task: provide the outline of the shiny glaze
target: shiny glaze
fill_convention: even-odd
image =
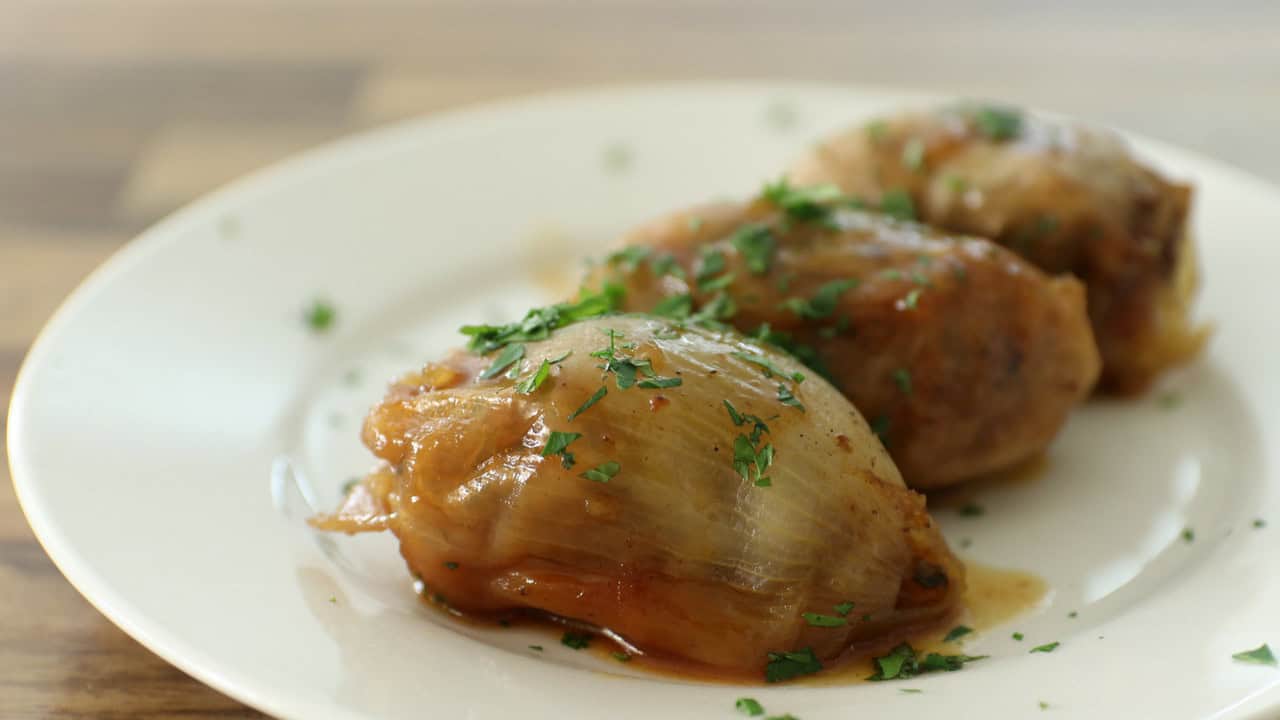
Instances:
[[[898,640],[909,629],[953,614],[963,589],[963,571],[927,515],[923,498],[909,490],[857,411],[820,377],[788,382],[806,410],[783,406],[776,398],[780,377],[766,378],[760,367],[729,355],[736,351],[764,354],[785,373],[803,369],[787,356],[748,344],[736,335],[672,329],[665,321],[616,315],[559,329],[549,340],[529,344],[522,376],[544,359],[572,351],[536,393],[521,396],[507,377],[477,379],[489,360],[461,352],[394,387],[365,423],[365,443],[387,464],[354,490],[339,513],[312,520],[321,529],[354,532],[388,528],[400,538],[402,554],[434,598],[466,614],[494,615],[525,608],[613,630],[646,653],[745,677],[762,671],[767,652],[811,647],[822,657],[837,657],[853,644]],[[570,423],[568,416],[601,385],[600,361],[589,354],[607,345],[606,328],[622,333],[634,357],[648,358],[657,374],[684,380],[678,388],[618,390],[610,377],[608,396]],[[731,463],[736,428],[722,404],[727,398],[741,411],[769,419],[768,439],[776,448],[771,487],[757,487],[740,477]],[[831,613],[834,605],[850,600],[875,620],[838,629],[810,627],[800,612]],[[559,458],[540,456],[551,430],[584,433],[571,447],[577,463],[567,470]],[[623,469],[606,484],[582,478],[581,471],[612,459]],[[660,396],[669,403],[656,413],[651,403]]]

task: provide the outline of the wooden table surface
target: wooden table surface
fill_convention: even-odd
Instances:
[[[1206,152],[1280,181],[1280,37],[1280,4],[1271,0],[1214,4],[1185,0],[1146,3],[1094,0],[1064,4],[994,0],[932,3],[931,8],[886,2],[707,0],[466,0],[415,2],[380,0],[283,0],[204,2],[193,0],[0,0],[0,398],[8,398],[26,348],[50,313],[85,274],[141,229],[182,204],[237,175],[336,136],[431,111],[495,97],[592,84],[719,78],[777,78],[904,86],[1029,103],[1127,127]],[[61,576],[34,539],[7,483],[0,483],[0,717],[252,717],[258,714],[187,677],[134,642],[97,613]]]

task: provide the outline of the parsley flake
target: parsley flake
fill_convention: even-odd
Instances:
[[[818,672],[823,667],[811,648],[806,648],[798,651],[777,653],[769,652],[765,673],[766,682],[775,683]]]
[[[826,283],[819,287],[810,299],[788,298],[780,304],[781,308],[790,310],[800,317],[808,319],[821,319],[829,316],[835,311],[839,298],[844,292],[856,288],[861,282],[855,278],[847,278]]]
[[[737,359],[760,366],[763,370],[765,377],[770,378],[777,376],[788,378],[797,383],[803,382],[804,378],[803,374],[799,372],[787,373],[778,368],[771,360],[759,354],[736,351],[729,353]]]
[[[843,618],[851,612],[855,605],[855,603],[851,601],[847,601],[834,606],[834,611]]]
[[[561,639],[561,643],[566,646],[576,650],[580,650],[585,648],[589,645],[592,635],[585,633],[565,632]]]
[[[756,275],[762,275],[767,273],[777,246],[776,239],[768,226],[760,224],[748,224],[737,229],[730,238],[730,242],[737,250],[742,257],[749,271]]]
[[[542,457],[562,455],[562,464],[566,469],[572,467],[575,461],[573,454],[566,451],[571,443],[582,437],[582,433],[571,432],[551,431],[547,443],[541,452]]]
[[[798,400],[792,391],[783,384],[778,384],[778,400],[784,405],[798,408],[800,411],[804,412],[806,407]]]
[[[586,471],[579,476],[600,483],[608,483],[621,469],[620,464],[615,461],[608,461],[596,467]]]
[[[961,506],[959,510],[959,514],[964,517],[977,517],[985,514],[985,508],[974,502],[970,501]]]
[[[580,415],[607,395],[607,387],[601,386],[598,390],[572,413],[568,416],[567,420],[571,422]]]
[[[337,312],[333,305],[322,299],[316,299],[304,310],[303,319],[308,328],[313,332],[318,334],[326,332],[331,329],[336,320]]]
[[[610,265],[614,265],[622,267],[625,271],[630,272],[634,271],[641,262],[649,256],[652,252],[650,248],[643,246],[631,246],[612,253],[606,258],[606,262]]]
[[[1235,660],[1247,663],[1267,665],[1275,667],[1278,662],[1268,644],[1264,644],[1255,649],[1236,653],[1231,656]]]
[[[535,651],[540,652],[541,652],[545,649],[540,645],[529,645],[528,648]]]
[[[652,314],[675,319],[684,319],[689,317],[692,312],[693,306],[692,297],[689,292],[665,297],[652,309]]]
[[[898,303],[899,309],[915,309],[917,306],[919,297],[922,293],[922,288],[914,288]]]
[[[1260,529],[1266,527],[1266,521],[1260,518],[1257,518],[1252,521],[1252,527],[1255,529]]]
[[[910,194],[902,189],[892,189],[884,192],[881,197],[880,206],[881,212],[899,220],[915,221],[918,216],[914,202]]]
[[[735,708],[744,715],[754,717],[763,715],[765,711],[761,704],[753,698],[744,697],[738,699],[735,703]]]
[[[791,186],[785,177],[776,182],[765,185],[761,197],[783,211],[789,219],[801,222],[810,221],[827,221],[833,209],[832,205],[846,199],[838,187],[828,184],[799,188]]]
[[[902,688],[898,691],[903,694],[919,694],[923,693],[923,690],[915,688]]]
[[[1023,641],[1024,637],[1023,633],[1019,632],[1015,632],[1010,636],[1016,641]]]
[[[515,387],[516,391],[522,394],[530,394],[534,392],[548,379],[551,365],[560,363],[570,355],[572,351],[567,351],[558,358],[548,358],[542,360],[537,370],[527,378],[516,383]]]
[[[650,262],[650,268],[653,275],[659,278],[665,275],[670,275],[682,279],[687,277],[683,267],[679,265],[675,256],[669,253],[653,256]]]
[[[867,679],[874,681],[911,678],[925,673],[944,671],[948,672],[960,670],[964,664],[987,658],[987,656],[947,655],[936,653],[929,653],[921,659],[909,643],[902,643],[891,650],[888,654],[874,659],[877,672]]]
[[[948,632],[943,639],[943,642],[952,642],[960,638],[973,632],[972,628],[964,625],[958,625]]]
[[[980,133],[991,140],[1000,141],[1016,138],[1022,131],[1023,117],[1019,111],[1012,108],[988,105],[975,108],[972,114],[972,120]]]
[[[526,349],[523,344],[515,343],[506,346],[493,362],[486,370],[479,374],[478,379],[491,379],[516,363],[524,357]]]
[[[632,659],[631,655],[625,652],[612,652],[611,655],[614,659],[620,662],[628,662]]]
[[[1050,653],[1060,646],[1060,642],[1056,641],[1049,643],[1032,648],[1029,652],[1032,653]]]
[[[551,331],[583,320],[601,316],[616,311],[620,304],[624,291],[617,285],[606,285],[602,291],[597,293],[585,293],[575,302],[562,303],[530,310],[521,321],[504,325],[467,325],[459,329],[461,333],[470,337],[468,349],[483,355],[513,343],[542,340],[550,336]]]
[[[829,628],[846,626],[847,622],[845,618],[821,614],[805,612],[802,616],[808,625],[816,627],[822,627]]]
[[[1184,542],[1189,544],[1193,542],[1195,538],[1195,534],[1193,529],[1189,528],[1184,528],[1181,533],[1181,537]]]
[[[460,565],[456,562],[449,561],[444,563],[444,567],[451,570],[456,570]]]
[[[695,281],[700,289],[707,290],[707,285],[717,275],[726,269],[726,261],[723,252],[712,247],[704,247],[701,251],[697,270],[695,274]]]
[[[898,368],[892,371],[893,381],[904,395],[910,396],[913,391],[911,373],[905,368]]]

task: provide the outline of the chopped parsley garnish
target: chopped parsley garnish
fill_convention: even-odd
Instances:
[[[654,256],[650,262],[650,268],[654,276],[659,278],[668,274],[681,279],[685,278],[686,274],[683,268],[678,263],[674,255],[668,253]]]
[[[663,298],[652,310],[652,314],[675,319],[684,319],[689,317],[692,312],[693,306],[692,296],[688,293],[683,293]]]
[[[304,322],[310,330],[316,333],[322,333],[331,329],[336,319],[337,313],[333,305],[322,299],[316,299],[305,310],[303,316]]]
[[[543,359],[536,371],[528,377],[516,383],[515,386],[516,391],[522,394],[530,394],[536,391],[546,380],[549,376],[551,365],[560,363],[568,357],[572,351],[568,351],[556,358],[549,358]],[[507,347],[516,347],[513,345]]]
[[[915,688],[902,688],[898,691],[903,694],[919,694],[923,693],[923,690]]]
[[[620,662],[629,662],[633,656],[625,652],[612,652],[611,655],[614,659]]]
[[[1021,133],[1023,119],[1021,113],[1017,109],[988,105],[975,108],[972,113],[973,122],[980,133],[989,139],[997,141],[1007,140],[1015,138]]]
[[[1048,653],[1052,652],[1059,647],[1060,643],[1061,642],[1056,641],[1042,645],[1037,646],[1028,651],[1031,653]]]
[[[893,380],[903,394],[910,396],[913,391],[912,380],[910,372],[904,368],[897,368],[892,373]]]
[[[874,681],[905,679],[932,672],[960,670],[965,663],[984,659],[988,656],[948,655],[929,653],[921,659],[909,643],[902,643],[891,650],[888,654],[874,659],[877,672],[867,679]]]
[[[639,264],[651,254],[652,250],[644,246],[631,246],[615,252],[609,255],[606,260],[607,264],[620,266],[627,272],[634,271]]]
[[[618,345],[617,340],[625,336],[608,327],[605,331],[609,338],[609,346],[592,352],[590,356],[604,360],[604,364],[598,366],[606,375],[613,373],[618,390],[626,390],[636,385],[648,389],[658,389],[681,386],[682,380],[677,377],[663,377],[656,374],[649,359],[630,357],[622,351],[633,350],[637,346],[633,343]],[[644,378],[637,383],[637,375]]]
[[[535,651],[540,652],[541,652],[545,649],[540,645],[529,645],[528,648]]]
[[[775,450],[770,442],[757,449],[747,436],[740,434],[735,438],[733,464],[735,468],[744,480],[752,481],[758,487],[771,487],[771,479],[764,474],[772,464]]]
[[[1243,662],[1273,666],[1277,666],[1277,661],[1273,653],[1268,644],[1264,644],[1255,649],[1236,653],[1232,655],[1233,659]]]
[[[762,355],[737,351],[729,353],[734,357],[740,360],[760,366],[763,370],[765,377],[771,378],[776,376],[788,378],[797,383],[803,382],[804,378],[803,374],[799,372],[787,373],[778,368],[772,361]]]
[[[907,191],[900,189],[892,189],[884,192],[881,197],[880,206],[881,212],[899,220],[915,221],[918,217],[913,199]]]
[[[547,443],[541,452],[542,457],[562,455],[562,464],[566,469],[572,467],[575,461],[572,453],[566,451],[571,443],[582,437],[582,433],[571,432],[551,431]]]
[[[551,331],[580,321],[614,312],[619,306],[623,293],[622,287],[607,284],[600,293],[585,293],[575,302],[563,303],[530,310],[522,321],[503,325],[469,325],[461,327],[460,332],[470,337],[468,349],[481,354],[486,354],[513,343],[542,340],[548,338]]]
[[[753,482],[757,487],[771,487],[771,479],[764,474],[772,464],[775,451],[771,443],[760,444],[763,434],[770,432],[767,424],[757,416],[739,413],[735,407],[727,400],[723,402],[735,426],[740,427],[749,423],[753,426],[749,435],[740,434],[735,438],[733,462],[734,468],[745,481]]]
[[[700,289],[707,290],[706,285],[717,275],[725,270],[726,264],[724,253],[712,247],[704,247],[701,251],[697,270],[695,274],[695,281]]]
[[[832,211],[832,205],[845,199],[839,188],[833,185],[827,184],[805,187],[792,187],[785,177],[776,182],[765,184],[761,197],[783,210],[789,219],[802,222],[826,220]]]
[[[682,385],[682,379],[678,377],[663,377],[654,376],[654,377],[645,379],[638,382],[637,387],[648,389],[662,389],[674,387],[678,387]]]
[[[763,715],[765,711],[761,704],[756,699],[744,697],[737,700],[734,707],[742,714],[753,717]]]
[[[964,625],[958,625],[948,632],[943,639],[943,642],[952,642],[972,632],[972,628]]]
[[[806,648],[799,651],[777,653],[771,652],[767,653],[768,661],[765,672],[765,678],[767,682],[772,683],[780,682],[820,671],[823,667],[811,648]]]
[[[924,168],[925,153],[926,149],[923,140],[917,137],[912,137],[904,144],[901,157],[902,163],[907,169],[918,172]]]
[[[796,397],[792,391],[783,384],[778,384],[778,400],[784,405],[795,407],[802,411],[805,411],[805,407]]]
[[[844,617],[840,617],[814,613],[804,612],[802,616],[808,625],[816,627],[824,627],[829,628],[846,626],[847,622]]]
[[[1195,534],[1193,529],[1189,528],[1185,528],[1181,533],[1181,537],[1183,541],[1189,544],[1193,542],[1195,538]]]
[[[826,283],[819,287],[810,299],[789,298],[781,304],[782,308],[790,310],[801,317],[808,319],[821,319],[829,316],[835,311],[840,295],[847,291],[857,287],[861,281],[855,278],[847,278]]]
[[[608,461],[596,467],[586,471],[579,476],[600,483],[608,483],[621,469],[620,464],[615,461]]]
[[[834,611],[839,615],[843,617],[847,616],[851,612],[855,605],[855,603],[851,601],[847,601],[834,606]]]
[[[699,289],[704,292],[713,292],[724,289],[731,285],[735,278],[735,273],[727,273],[704,281],[699,284]]]
[[[919,297],[923,291],[919,288],[914,288],[908,292],[908,293],[900,302],[901,309],[913,309],[917,307]]]
[[[479,379],[489,379],[496,376],[520,360],[524,357],[526,348],[523,344],[518,343],[514,343],[506,346],[489,367],[478,376]]]
[[[1073,610],[1068,613],[1068,618],[1073,619],[1077,618],[1078,616],[1078,612]]]
[[[1023,633],[1019,632],[1015,632],[1010,636],[1016,641],[1023,641],[1024,637]]]
[[[343,496],[349,495],[360,482],[360,478],[349,478],[341,487],[341,492]]]
[[[1266,525],[1265,519],[1257,518],[1252,521],[1252,527],[1255,529],[1259,529],[1264,528]]]
[[[1050,706],[1047,702],[1043,701],[1039,701],[1038,704],[1039,708],[1043,711],[1043,710],[1047,710]]]
[[[950,191],[958,194],[964,192],[967,186],[966,180],[961,176],[952,174],[954,175],[948,175],[945,180],[947,186]]]
[[[749,271],[756,275],[767,274],[777,243],[768,225],[758,224],[748,224],[737,229],[730,238],[730,242],[737,250],[742,257]]]
[[[607,387],[602,385],[597,391],[572,413],[568,417],[568,421],[572,421],[604,397],[607,393]]]
[[[887,446],[889,441],[889,434],[891,427],[891,419],[886,415],[880,415],[870,422],[870,428],[875,435],[879,438],[882,444]]]
[[[985,514],[985,508],[974,502],[970,501],[961,506],[959,510],[959,515],[966,517],[977,517]]]
[[[585,633],[565,632],[560,640],[562,644],[573,649],[578,650],[588,647],[592,636]]]
[[[460,565],[456,562],[449,561],[444,563],[444,567],[450,570],[456,570]]]
[[[768,323],[762,323],[753,335],[755,339],[768,343],[786,352],[822,376],[831,379],[831,374],[816,350],[813,346],[796,342],[790,334],[773,330]]]

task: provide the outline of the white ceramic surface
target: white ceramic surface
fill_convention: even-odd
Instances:
[[[20,500],[43,545],[72,583],[110,618],[155,652],[212,686],[272,714],[309,718],[733,718],[735,697],[753,695],[771,711],[810,720],[886,716],[1022,718],[1048,704],[1053,717],[1273,717],[1280,702],[1280,669],[1234,663],[1231,654],[1267,642],[1280,648],[1280,468],[1280,373],[1276,373],[1280,191],[1230,168],[1153,142],[1134,141],[1160,167],[1199,186],[1195,219],[1207,280],[1200,308],[1219,327],[1207,354],[1147,397],[1130,403],[1094,402],[1078,411],[1053,449],[1043,478],[985,491],[983,517],[938,513],[948,535],[972,560],[1039,573],[1053,589],[1043,606],[966,644],[966,651],[994,656],[961,672],[916,678],[905,695],[899,683],[742,688],[674,682],[574,651],[532,631],[464,629],[420,607],[390,537],[318,538],[300,522],[308,502],[332,507],[344,481],[369,465],[357,434],[362,413],[380,394],[383,380],[457,343],[463,322],[509,319],[562,291],[580,261],[637,221],[693,201],[753,192],[811,140],[868,114],[929,100],[885,92],[789,85],[689,85],[531,98],[423,119],[314,152],[216,193],[144,234],[95,273],[49,322],[20,373],[9,422],[10,461]],[[340,313],[332,332],[316,336],[301,322],[302,309],[321,296]],[[1053,654],[1027,654],[1031,644],[1062,641]],[[1180,403],[1160,402],[1173,387]]]

